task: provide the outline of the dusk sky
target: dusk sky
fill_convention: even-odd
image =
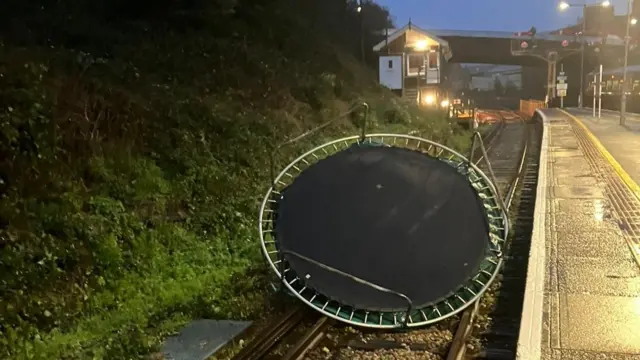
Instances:
[[[535,26],[539,31],[552,30],[576,23],[576,19],[581,15],[581,9],[573,8],[563,12],[558,11],[558,0],[374,0],[379,4],[387,7],[393,16],[396,26],[404,26],[411,17],[413,23],[425,29],[489,30],[504,31],[527,31],[531,26]],[[626,13],[627,0],[611,0],[617,14]],[[583,4],[583,1],[567,1],[571,3]],[[587,4],[595,4],[599,1],[587,1]]]

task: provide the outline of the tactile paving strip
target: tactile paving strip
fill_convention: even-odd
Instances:
[[[620,226],[628,242],[637,263],[640,265],[640,200],[636,195],[625,183],[617,173],[615,168],[603,155],[582,125],[578,123],[576,119],[570,118],[569,121],[588,162],[601,181],[605,184],[605,190]]]

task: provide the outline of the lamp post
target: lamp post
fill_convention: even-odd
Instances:
[[[357,12],[360,14],[360,44],[361,56],[361,60],[364,64],[365,60],[365,56],[364,35],[364,20],[362,11],[363,9],[363,2],[362,0],[358,0]]]
[[[627,78],[628,56],[630,41],[630,26],[636,24],[637,20],[632,17],[632,0],[627,0],[627,15],[625,41],[625,53],[624,57],[623,78],[620,111],[620,119],[619,121],[620,125],[625,125],[626,121],[626,111],[627,89]]]
[[[560,11],[566,10],[572,7],[582,7],[583,9],[582,29],[581,34],[581,51],[580,81],[579,102],[579,107],[582,108],[583,106],[583,94],[584,70],[585,46],[586,19],[586,10],[588,6],[592,6],[594,5],[580,4],[571,4],[563,1],[560,2],[558,7]],[[611,5],[610,1],[605,0],[598,4],[603,7],[607,7]]]

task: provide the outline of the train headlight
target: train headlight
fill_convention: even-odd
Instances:
[[[432,105],[435,101],[435,97],[432,95],[426,95],[425,98],[425,103],[428,105]]]
[[[449,100],[446,99],[441,102],[441,107],[445,108],[449,106]]]

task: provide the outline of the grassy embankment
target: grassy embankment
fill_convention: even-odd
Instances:
[[[375,73],[357,62],[348,48],[320,30],[314,11],[302,12],[290,1],[275,1],[265,8],[228,1],[229,5],[170,21],[141,19],[109,22],[75,6],[62,9],[45,7],[13,16],[23,20],[17,33],[47,40],[3,37],[0,51],[0,359],[133,359],[156,350],[163,337],[195,317],[249,319],[264,305],[266,281],[255,229],[258,200],[268,183],[267,147],[337,116],[357,102],[369,102],[375,131],[420,131],[423,136],[462,149],[468,142],[464,134],[453,135],[454,129],[439,115],[428,115],[402,103],[375,84]],[[339,134],[354,134],[356,117],[347,117],[343,123],[290,149],[286,157]],[[358,26],[352,7],[345,19]],[[69,12],[76,17],[54,22]]]

